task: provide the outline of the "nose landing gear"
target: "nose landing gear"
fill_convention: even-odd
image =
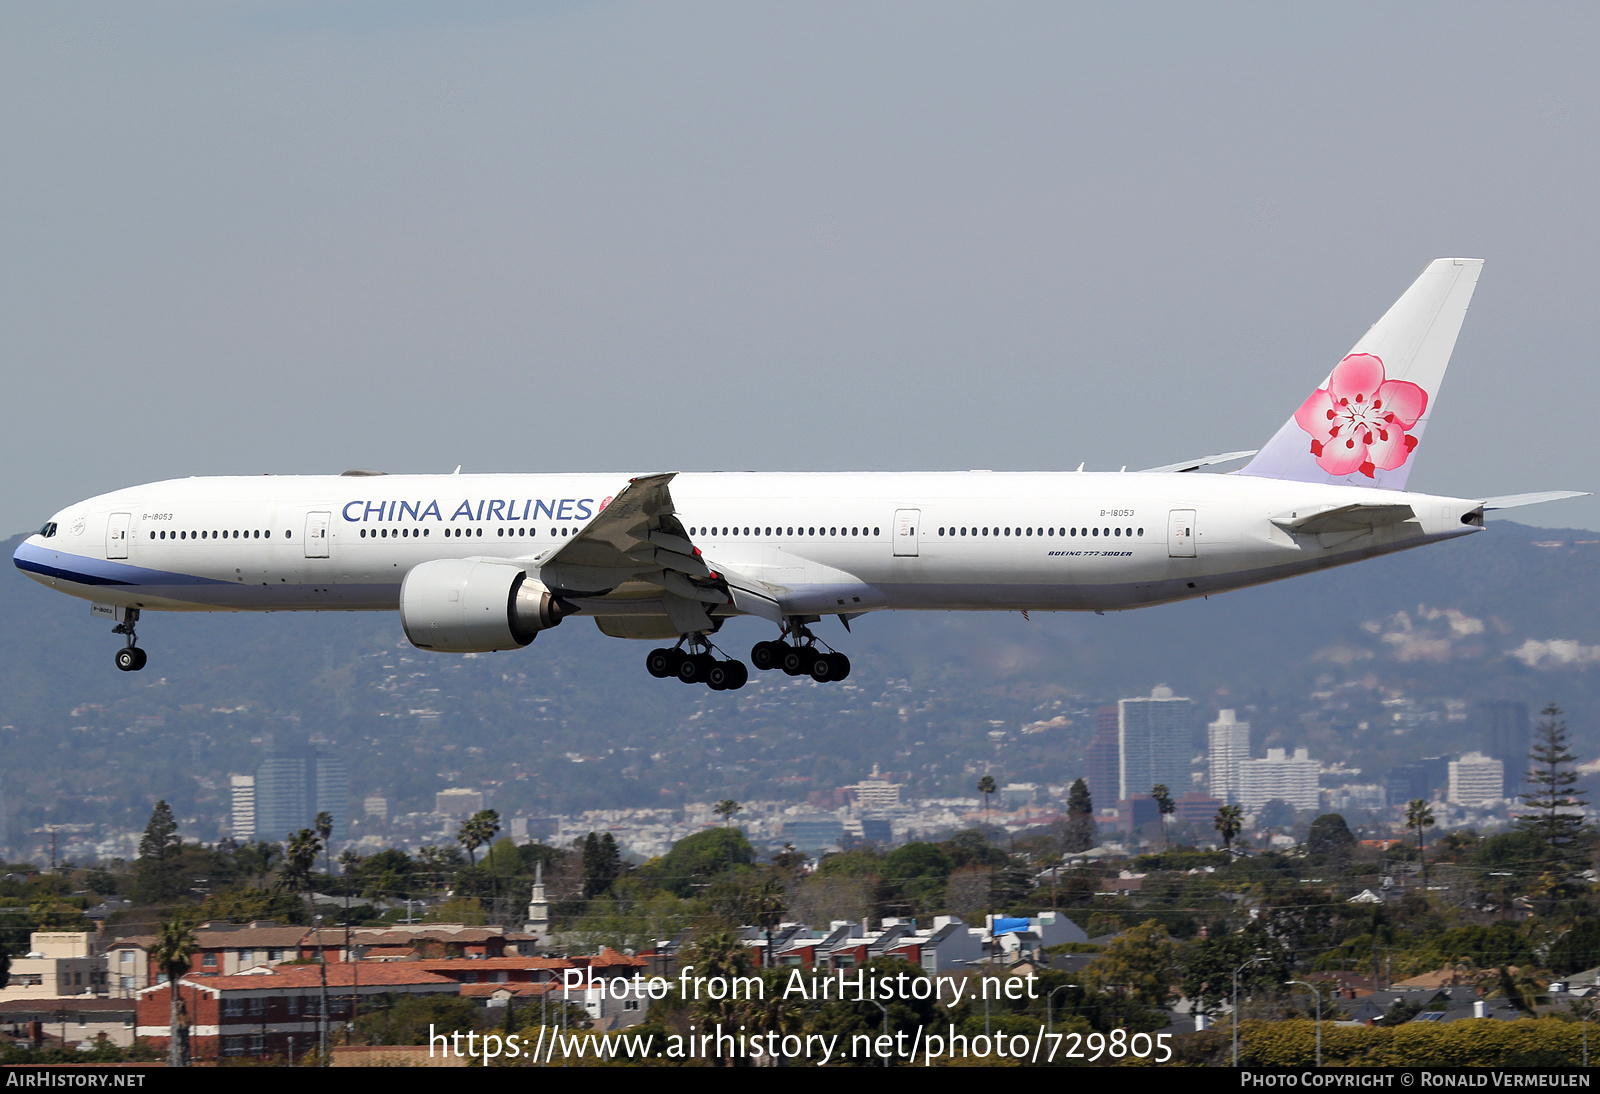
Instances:
[[[130,608],[125,610],[123,621],[117,624],[113,629],[114,634],[126,635],[126,645],[115,653],[115,664],[120,671],[138,671],[145,667],[147,660],[146,651],[136,645],[137,639],[135,631],[140,609]]]
[[[731,659],[717,659],[711,652],[716,649],[702,633],[684,636],[677,646],[657,648],[648,654],[646,660],[647,671],[655,678],[675,677],[684,683],[703,683],[713,690],[738,690],[748,681],[748,671],[744,663]],[[685,641],[690,645],[688,651],[682,648]]]

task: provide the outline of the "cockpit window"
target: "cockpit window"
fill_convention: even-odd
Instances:
[[[48,522],[39,530],[38,534],[43,538],[51,538],[56,534],[58,527],[57,522]]]

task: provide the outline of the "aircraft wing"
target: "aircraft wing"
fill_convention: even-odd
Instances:
[[[538,557],[540,581],[566,597],[599,597],[632,583],[634,592],[661,595],[668,618],[688,617],[698,630],[705,622],[693,613],[724,606],[782,623],[783,615],[773,593],[764,583],[707,563],[676,516],[669,485],[676,473],[665,473],[635,478],[576,535],[550,553]]]
[[[1177,473],[1194,471],[1202,467],[1228,462],[1256,455],[1256,450],[1241,451],[1217,454],[1141,470],[1137,473]]]

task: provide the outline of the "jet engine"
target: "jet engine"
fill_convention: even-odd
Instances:
[[[552,593],[545,585],[518,566],[462,559],[446,559],[422,563],[411,570],[404,579],[399,597],[402,625],[409,640],[419,648],[442,652],[485,652],[521,648],[532,642],[539,631],[555,626],[575,609]]]

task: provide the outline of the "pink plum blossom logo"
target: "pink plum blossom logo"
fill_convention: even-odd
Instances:
[[[1404,464],[1419,441],[1411,433],[1427,407],[1428,395],[1421,387],[1411,382],[1387,379],[1382,359],[1370,354],[1350,354],[1332,372],[1326,388],[1318,388],[1295,413],[1295,422],[1312,437],[1310,452],[1324,471],[1333,476],[1345,476],[1356,472],[1373,479],[1376,469],[1392,470]]]

